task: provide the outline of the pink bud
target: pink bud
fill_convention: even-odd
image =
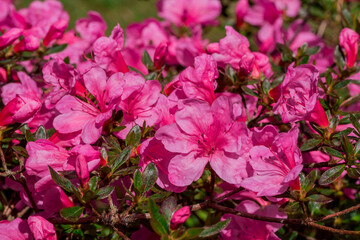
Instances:
[[[211,43],[207,45],[207,52],[210,54],[215,53],[219,53],[219,43]]]
[[[7,81],[7,71],[3,68],[0,67],[0,82],[2,83],[6,83]]]
[[[304,119],[318,124],[319,126],[323,128],[327,128],[329,125],[329,121],[327,116],[319,100],[317,100],[314,108]]]
[[[241,59],[239,65],[239,74],[243,76],[247,76],[253,71],[254,67],[255,57],[252,53],[248,52],[241,57]]]
[[[347,28],[346,28],[341,31],[339,38],[339,44],[344,50],[346,54],[347,58],[347,64],[349,68],[353,67],[356,61],[358,50],[358,46],[359,36],[356,32],[351,29]]]
[[[237,4],[235,9],[236,17],[236,25],[239,27],[243,24],[245,15],[247,14],[249,6],[248,0],[239,0]]]
[[[51,26],[48,32],[43,41],[43,45],[46,46],[48,46],[52,41],[61,37],[66,29],[68,25],[68,21],[64,20],[60,20],[52,25]]]
[[[79,155],[76,159],[75,167],[76,173],[79,179],[82,186],[86,186],[85,185],[89,180],[89,172],[87,162],[84,156],[83,155]]]
[[[161,69],[161,68],[164,64],[165,60],[168,50],[168,43],[166,42],[162,42],[156,49],[154,55],[154,65],[157,70]]]
[[[14,41],[20,37],[23,31],[22,29],[16,28],[11,28],[11,29],[7,31],[7,32],[0,36],[0,50],[4,49],[5,48],[11,44]]]
[[[14,47],[14,52],[16,52],[27,51],[32,52],[38,49],[40,45],[39,40],[38,38],[32,35],[27,35],[29,36],[25,36],[25,38],[18,42]]]
[[[191,214],[189,206],[185,206],[177,210],[173,215],[170,224],[172,230],[176,229],[182,224],[189,218]]]
[[[16,123],[23,123],[35,115],[36,112],[40,109],[41,105],[41,101],[38,99],[32,98],[22,97],[18,95],[12,100],[1,110],[0,115],[0,126],[5,126]]]
[[[30,216],[28,219],[28,224],[30,229],[33,234],[35,240],[40,240],[44,239],[51,240],[57,240],[56,231],[53,225],[41,216]]]

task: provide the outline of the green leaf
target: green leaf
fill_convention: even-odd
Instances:
[[[45,130],[44,126],[40,125],[38,129],[36,130],[35,134],[35,138],[36,140],[41,139],[47,139],[46,132],[46,128]]]
[[[157,76],[157,72],[151,72],[145,76],[145,79],[148,80],[155,80]]]
[[[325,146],[321,148],[323,149],[323,151],[328,154],[335,157],[342,159],[343,159],[343,155],[341,154],[342,153],[332,148]]]
[[[142,62],[146,67],[148,69],[152,69],[154,68],[154,64],[149,54],[145,49],[142,56]]]
[[[360,124],[358,119],[352,114],[350,114],[350,118],[351,122],[356,129],[359,134],[360,132]]]
[[[302,188],[306,193],[310,191],[315,185],[315,183],[320,174],[320,173],[319,169],[313,169],[305,178],[302,185]]]
[[[84,208],[85,207],[73,206],[75,207],[64,208],[60,210],[60,214],[64,219],[75,222],[77,221],[83,212]]]
[[[122,150],[122,151],[119,156],[115,161],[112,167],[112,172],[116,172],[116,170],[122,166],[129,158],[131,154],[133,147],[131,146],[129,146]]]
[[[280,52],[282,57],[282,61],[287,62],[292,62],[294,59],[292,50],[287,46],[279,43],[276,43],[276,49]]]
[[[203,231],[203,228],[191,228],[187,229],[179,238],[176,239],[181,240],[194,239],[198,237]]]
[[[245,86],[242,87],[242,88],[246,94],[247,93],[249,95],[254,96],[259,98],[260,96],[252,90],[249,88]]]
[[[319,46],[312,46],[314,47],[309,47],[304,51],[304,55],[314,55],[318,53],[321,49],[321,47]]]
[[[313,195],[312,195],[306,198],[305,200],[311,201],[318,202],[325,204],[332,202],[333,200],[330,198],[320,194],[315,194]]]
[[[99,179],[99,177],[95,176],[94,176],[90,178],[89,183],[89,188],[91,191],[95,191],[96,190]]]
[[[198,236],[203,238],[210,237],[216,235],[221,232],[221,231],[227,227],[230,222],[231,219],[230,218],[224,221],[218,222],[218,223],[208,227],[205,227],[201,234]]]
[[[334,87],[334,89],[340,89],[345,87],[351,83],[351,80],[344,80],[342,81],[337,83]]]
[[[141,188],[142,192],[146,192],[152,188],[155,184],[158,177],[158,171],[156,165],[152,162],[148,164],[144,170],[141,177],[142,179],[142,186]]]
[[[26,158],[30,157],[29,156],[25,148],[20,146],[12,146],[12,149],[17,153]]]
[[[173,193],[171,192],[164,191],[164,192],[153,194],[148,198],[150,198],[155,201],[158,202],[156,201],[161,201],[159,202],[163,201]]]
[[[307,151],[312,149],[318,146],[322,141],[322,139],[317,139],[313,138],[315,139],[311,139],[305,142],[300,148],[301,151]]]
[[[101,188],[100,188],[97,193],[96,195],[97,199],[103,199],[109,196],[114,190],[115,189],[114,186],[109,186]]]
[[[348,176],[352,178],[357,179],[360,177],[360,169],[358,168],[348,168],[347,171]]]
[[[132,166],[130,167],[126,167],[128,168],[121,169],[117,171],[112,175],[116,176],[124,176],[129,175],[133,173],[138,169],[140,168],[137,166]]]
[[[324,172],[320,178],[319,183],[321,185],[327,185],[335,181],[342,173],[345,169],[345,165],[339,165],[334,167],[333,167]]]
[[[166,220],[163,215],[160,214],[159,208],[152,199],[148,199],[148,202],[149,212],[151,216],[151,218],[150,223],[154,231],[161,236],[166,236],[169,232],[169,228],[167,224]]]
[[[263,90],[265,94],[268,94],[270,89],[270,81],[267,79],[265,79],[262,84]]]
[[[27,142],[35,142],[36,139],[35,138],[31,133],[29,129],[26,129],[25,132],[25,138]]]
[[[355,146],[354,153],[356,155],[358,155],[360,152],[360,139],[356,144]]]
[[[160,209],[161,213],[163,214],[166,219],[169,224],[170,222],[170,221],[174,212],[175,212],[177,206],[177,202],[175,198],[176,197],[171,196],[164,201],[163,202]]]
[[[64,44],[60,45],[53,45],[51,48],[47,49],[46,54],[46,55],[60,52],[64,50],[67,46],[69,44]]]
[[[139,126],[138,125],[134,125],[136,126],[132,127],[126,137],[126,145],[129,146],[134,146],[139,143],[139,142],[141,139],[141,130]]]
[[[341,71],[344,69],[345,65],[344,55],[342,54],[341,49],[339,45],[337,45],[335,49],[334,54],[336,64]]]
[[[67,179],[59,174],[50,166],[48,166],[51,176],[53,180],[57,185],[61,187],[68,192],[71,193],[73,192],[72,185],[72,183]]]
[[[353,159],[354,151],[353,147],[348,138],[346,135],[342,135],[341,141],[343,150],[345,152],[346,156],[346,160],[349,161]]]
[[[142,193],[141,191],[142,181],[141,172],[138,170],[136,170],[134,174],[134,188],[140,192],[138,193]]]

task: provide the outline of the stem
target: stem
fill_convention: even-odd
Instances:
[[[349,213],[358,209],[360,209],[360,204],[359,204],[357,205],[356,205],[347,209],[341,211],[336,213],[331,214],[319,219],[315,220],[317,222],[323,221],[336,217],[347,214],[348,213]]]

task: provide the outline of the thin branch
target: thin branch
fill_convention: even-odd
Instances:
[[[340,216],[357,210],[360,209],[360,204],[359,204],[357,205],[356,205],[352,207],[346,209],[336,213],[331,214],[319,219],[315,220],[317,222],[325,221],[326,220]]]

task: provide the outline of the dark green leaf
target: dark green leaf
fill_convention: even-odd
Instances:
[[[322,146],[323,151],[328,154],[335,157],[342,159],[343,157],[343,155],[341,154],[342,153],[332,148],[324,146],[323,148]]]
[[[322,141],[322,139],[317,139],[313,138],[315,139],[311,139],[305,142],[300,148],[301,151],[307,151],[312,149],[318,146]]]
[[[154,64],[149,54],[145,49],[142,56],[142,62],[146,67],[148,69],[152,69],[154,68]]]
[[[164,191],[164,192],[153,194],[148,198],[150,198],[155,201],[158,202],[164,201],[164,200],[172,194],[172,192],[170,192]]]
[[[337,83],[334,87],[334,89],[338,89],[343,88],[350,84],[351,82],[351,80],[344,80],[342,81]]]
[[[95,176],[94,176],[90,178],[89,183],[89,188],[91,191],[95,191],[96,190],[99,179],[99,177]]]
[[[160,213],[159,208],[152,199],[148,199],[148,202],[149,212],[151,216],[151,218],[150,223],[154,231],[161,236],[166,236],[169,232],[169,228],[167,224],[166,219]]]
[[[229,217],[229,219],[219,222],[218,223],[208,227],[205,227],[201,234],[198,236],[203,238],[207,237],[210,237],[216,235],[221,232],[221,231],[227,227],[230,222],[231,219]]]
[[[263,90],[265,94],[269,94],[268,93],[270,89],[270,81],[267,79],[265,79],[262,84]]]
[[[46,129],[41,125],[40,126],[35,133],[35,138],[36,140],[41,139],[47,139],[46,133]]]
[[[197,238],[200,234],[201,233],[203,232],[203,228],[191,228],[187,229],[179,238],[176,239],[181,240],[193,239]]]
[[[136,126],[132,127],[128,134],[127,133],[126,140],[126,145],[129,146],[135,146],[141,139],[141,130],[139,126],[138,125],[134,125]]]
[[[46,55],[60,52],[64,50],[67,46],[69,44],[63,44],[61,45],[55,45],[50,48],[46,51]]]
[[[112,167],[112,172],[116,172],[116,170],[122,166],[129,158],[131,154],[133,147],[131,146],[129,146],[122,150],[122,151],[119,156],[115,161]]]
[[[350,114],[350,118],[351,122],[356,129],[359,134],[360,132],[360,124],[358,119],[352,114]]]
[[[343,70],[345,66],[345,63],[344,56],[341,51],[341,49],[339,45],[337,45],[335,49],[334,55],[336,64],[340,70]]]
[[[25,137],[27,142],[34,142],[36,139],[35,138],[31,133],[29,129],[26,129],[25,132]]]
[[[17,153],[26,158],[30,157],[29,156],[25,148],[24,148],[20,146],[12,146],[12,149]]]
[[[355,146],[354,153],[356,155],[360,154],[360,139],[356,144]]]
[[[151,72],[145,76],[145,79],[148,80],[155,80],[157,77],[157,72]]]
[[[64,219],[75,222],[76,221],[77,221],[83,212],[84,208],[84,207],[75,206],[73,207],[65,208],[61,209],[60,214]]]
[[[276,43],[276,49],[280,52],[282,57],[282,61],[287,62],[292,62],[294,59],[292,50],[287,46],[279,43]]]
[[[141,172],[138,170],[136,170],[134,174],[134,186],[136,190],[137,190],[141,193],[142,193],[141,191],[142,181]]]
[[[242,89],[249,95],[257,97],[261,97],[259,95],[249,88],[245,86],[243,86]]]
[[[312,46],[314,47],[309,47],[304,51],[304,55],[314,55],[318,53],[320,51],[321,47],[319,46]]]
[[[315,185],[315,183],[317,179],[320,174],[320,171],[318,169],[314,169],[308,174],[304,180],[302,185],[302,189],[306,192],[309,192]]]
[[[348,176],[352,178],[357,179],[360,177],[360,169],[355,167],[356,168],[348,168],[347,171]]]
[[[335,181],[342,173],[345,169],[345,165],[339,165],[334,167],[333,167],[324,172],[320,178],[319,183],[321,185],[327,185]]]
[[[341,139],[343,151],[345,152],[346,156],[346,158],[348,161],[352,159],[354,154],[354,150],[353,147],[348,138],[346,135],[342,135],[342,138]]]
[[[325,204],[329,203],[333,201],[332,199],[323,195],[317,194],[313,194],[315,195],[312,195],[306,198],[306,200],[310,201],[319,202]]]
[[[72,193],[73,191],[72,187],[72,183],[67,179],[56,172],[52,167],[48,166],[51,176],[53,180],[57,185],[61,187],[68,192]]]
[[[158,177],[158,171],[155,164],[151,162],[147,165],[142,174],[142,192],[146,192],[152,188],[156,182],[156,181]]]
[[[139,167],[137,166],[132,166],[127,168],[121,169],[117,171],[112,175],[116,176],[124,176],[129,175],[135,172]]]
[[[177,203],[175,197],[172,196],[168,198],[162,203],[161,208],[160,210],[162,214],[166,219],[168,223],[169,223],[172,217],[172,216],[176,209],[177,205]]]
[[[97,199],[103,199],[109,196],[114,190],[115,189],[114,186],[108,186],[106,187],[100,188],[96,195]]]

